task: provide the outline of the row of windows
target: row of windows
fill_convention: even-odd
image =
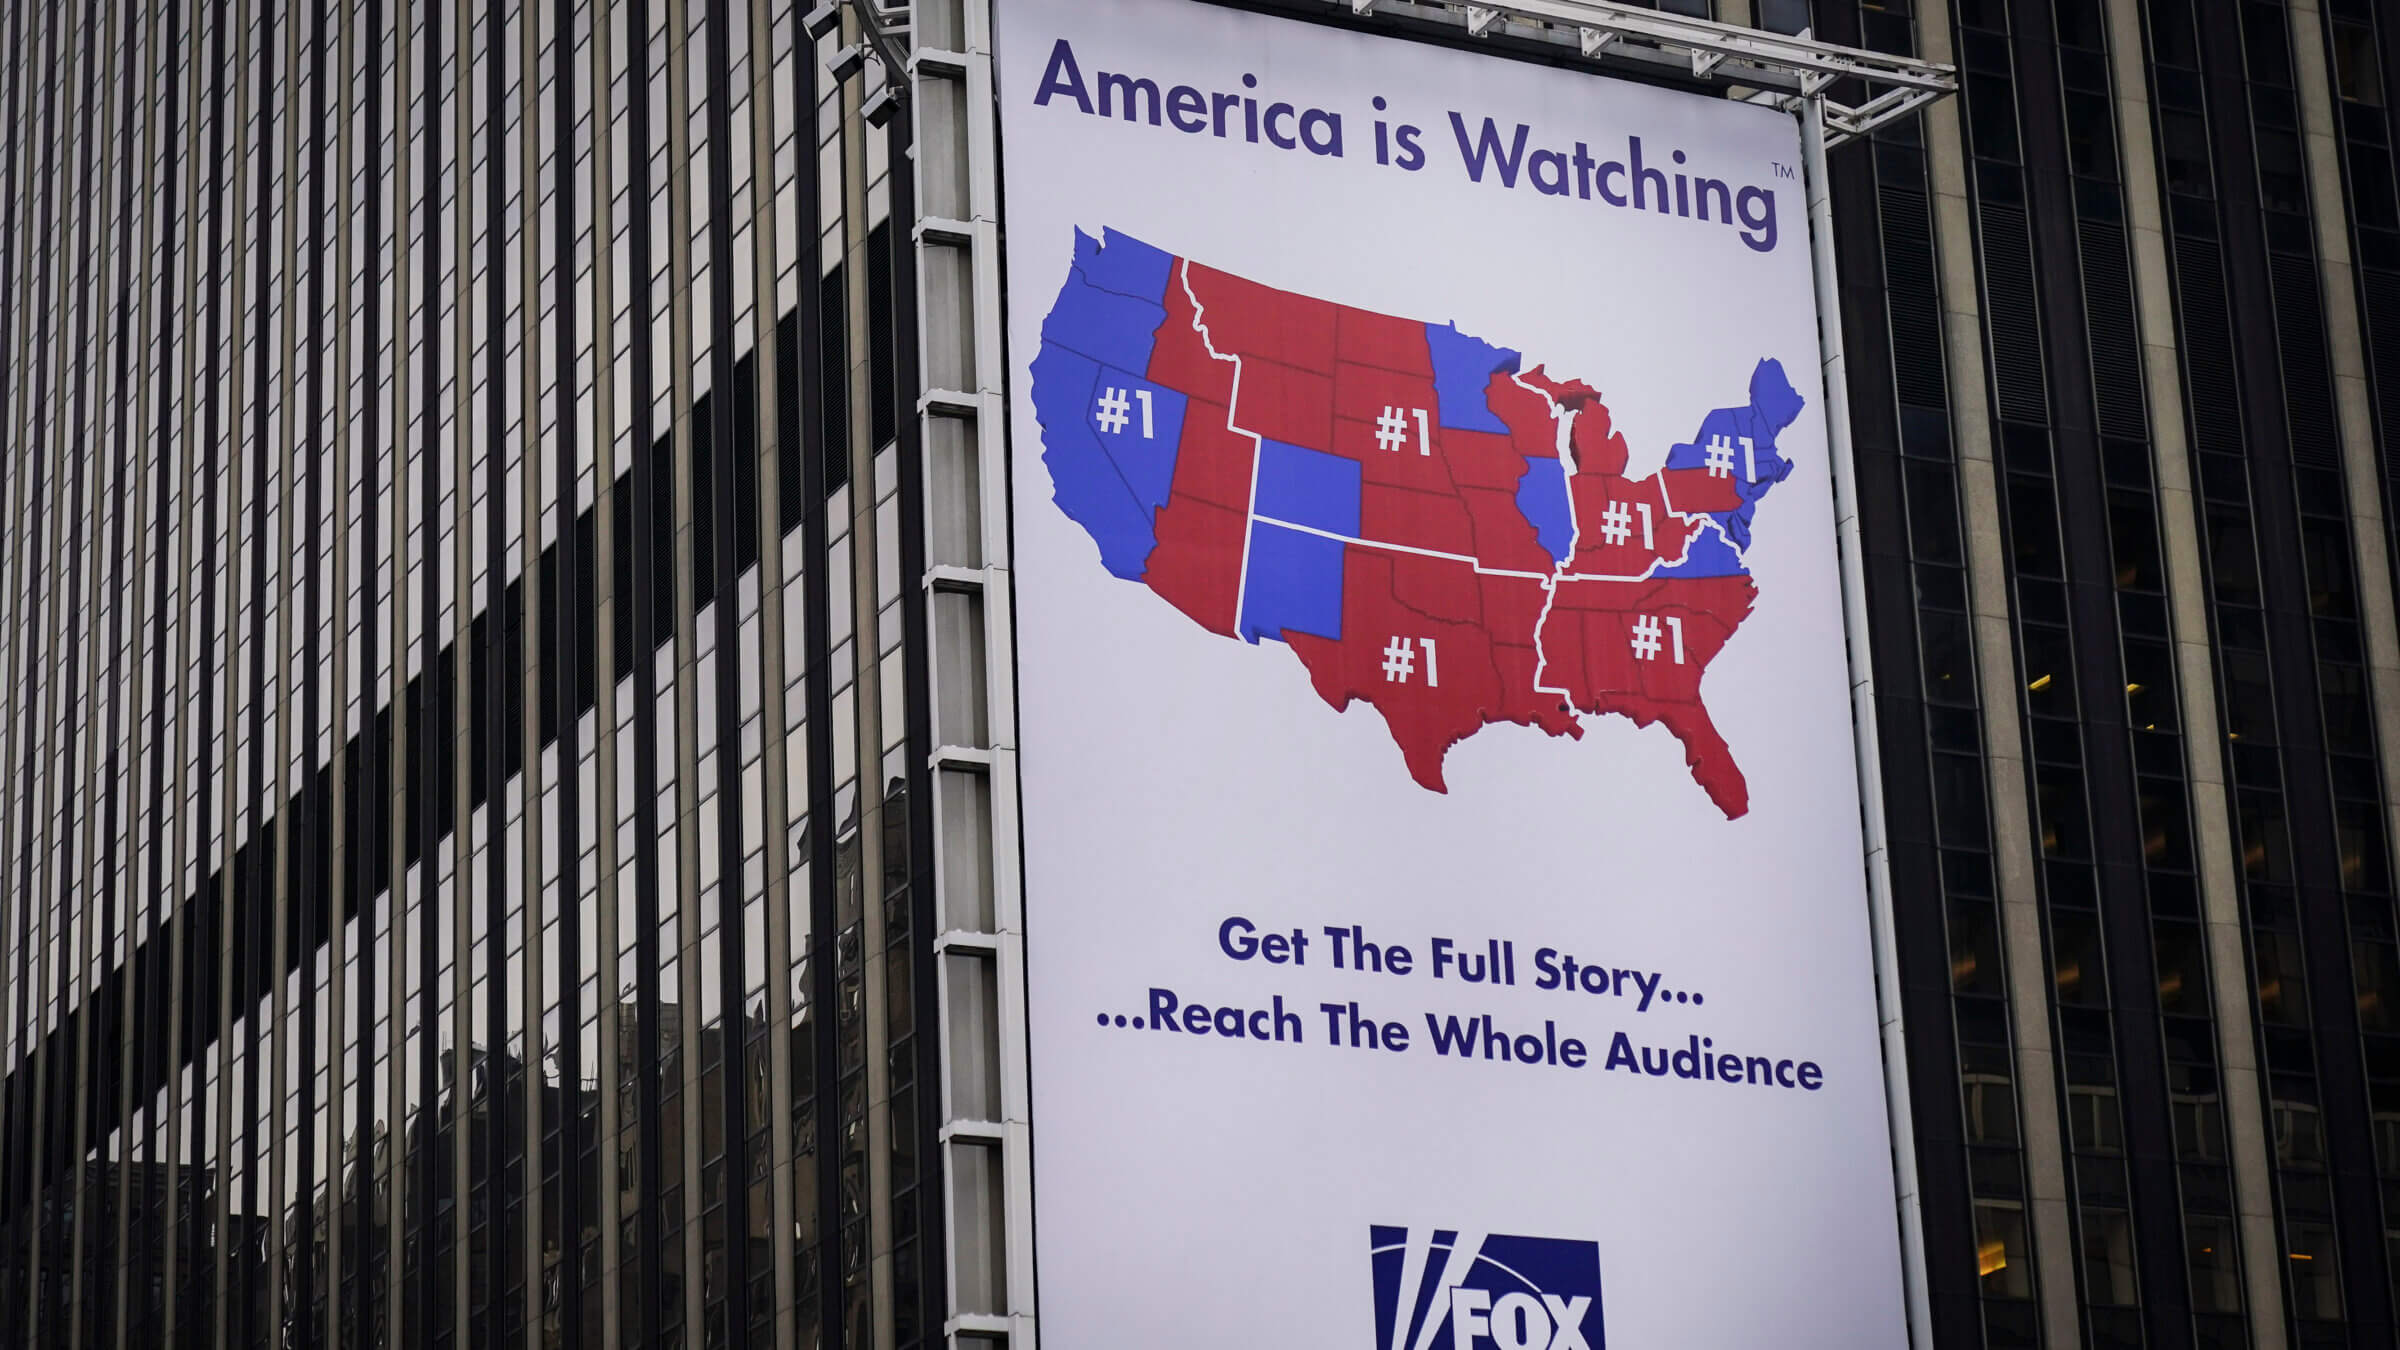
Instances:
[[[2241,1339],[2228,1184],[2219,1134],[2217,1069],[2188,838],[2188,812],[2140,376],[2109,61],[2100,5],[2061,0],[2046,17],[2059,111],[2048,116],[2025,104],[2043,87],[2019,69],[2007,14],[1993,6],[1967,16],[1961,35],[1997,394],[1997,445],[2043,900],[2085,1334],[2091,1344],[2142,1345],[2160,1302],[2191,1307],[2194,1334],[2209,1344]],[[2065,370],[2041,330],[2045,305],[2074,304],[2086,369]],[[2028,235],[2045,214],[2068,219],[2075,252],[2036,264]],[[2037,155],[2041,172],[2029,172],[2023,144],[2049,133],[2063,136],[2059,155]],[[2165,1094],[2126,1065],[2160,1053],[2167,1055]],[[2103,578],[2114,613],[2076,602]],[[2146,1243],[2189,1257],[2189,1279],[2152,1287],[2181,1263]],[[2042,287],[2036,279],[2065,274],[2080,288]]]
[[[153,13],[124,66],[161,75],[107,83],[128,127],[186,157],[197,122],[200,177],[126,180],[160,223],[136,258],[156,288],[127,294],[147,472],[171,488],[137,504],[123,474],[93,496],[130,541],[94,557],[156,569],[77,717],[30,733],[54,750],[90,733],[90,705],[149,721],[120,740],[143,764],[122,781],[54,779],[61,813],[15,849],[42,915],[11,914],[8,986],[41,991],[48,1017],[16,1016],[0,1108],[13,1146],[0,1193],[0,1306],[31,1310],[34,1330],[113,1343],[120,1285],[129,1337],[308,1345],[345,1326],[372,1344],[449,1345],[452,1308],[479,1344],[538,1325],[546,1343],[703,1344],[766,1344],[779,1317],[912,1345],[940,1316],[928,1265],[916,1007],[922,799],[908,776],[911,685],[897,555],[903,544],[893,252],[886,145],[817,91],[824,45],[777,7],[767,107],[753,105],[748,10],[618,11],[491,10],[463,32],[416,7],[403,30],[376,4],[337,24],[220,2]],[[127,884],[127,923],[99,935],[63,854],[84,814],[141,795],[92,874]],[[10,603],[41,603],[98,566],[39,528],[86,494],[43,483],[15,494],[14,537],[45,542],[56,571],[19,573]],[[28,642],[8,649],[23,689],[80,690],[75,668]],[[780,239],[773,323],[761,314],[753,213],[771,197]],[[0,75],[19,109],[60,109],[25,58]],[[752,126],[771,116],[777,183],[750,183]],[[97,1071],[83,1117],[51,1110],[81,1057]],[[759,351],[775,349],[774,447],[761,443]],[[287,370],[261,335],[290,305],[301,346]],[[292,178],[242,173],[288,148],[304,165]],[[246,275],[248,335],[237,344],[226,311]],[[219,220],[243,196],[309,200]],[[50,970],[51,949],[90,950],[78,977]],[[104,26],[98,15],[50,20],[51,39]],[[290,405],[293,469],[271,461]],[[863,326],[841,279],[865,271]],[[813,156],[791,115],[798,106],[819,129]]]
[[[2219,15],[2170,4],[2151,13],[2152,41],[2162,55],[2154,90],[2169,139],[2213,126],[2212,157],[2170,177],[2171,227],[2193,429],[2193,457],[2219,667],[2219,696],[2269,1097],[2287,1315],[2297,1344],[2341,1343],[2358,1314],[2343,1286],[2342,1269],[2358,1270],[2359,1237],[2382,1226],[2374,1196],[2332,1181],[2362,1160],[2333,1145],[2363,1122],[2326,1114],[2356,1088],[2359,1044],[2322,1034],[2309,994],[2333,999],[2361,960],[2371,960],[2389,931],[2389,875],[2383,844],[2379,793],[2347,767],[2346,753],[2373,751],[2372,724],[2309,626],[2324,628],[2338,602],[2348,645],[2356,650],[2355,610],[2328,566],[2333,538],[2347,551],[2349,522],[2338,480],[2329,470],[2333,430],[2290,52],[2290,19],[2279,5],[2246,3]],[[2263,235],[2277,341],[2252,350],[2272,353],[2280,388],[2259,388],[2219,314],[2246,301],[2241,241]],[[2242,217],[2244,190],[2217,187],[2226,144],[2252,143],[2259,215]],[[2246,84],[2247,99],[2233,105],[2214,96],[2203,73],[2228,67]],[[2367,1320],[2388,1318],[2388,1295],[2369,1296]],[[2283,403],[2281,426],[2267,409]]]
[[[1888,754],[1916,740],[1924,769],[1889,769],[1901,782],[1928,775],[1932,788],[1925,844],[1908,843],[1913,832],[1895,821],[1895,874],[1932,883],[1923,889],[1897,884],[1895,900],[1903,930],[1926,927],[1941,935],[1949,964],[1947,1014],[1934,1023],[1912,1011],[1911,1040],[1945,1032],[1957,1080],[1918,1095],[1918,1111],[1928,1120],[1954,1113],[1964,1130],[1920,1142],[1920,1162],[1931,1176],[1957,1176],[1972,1220],[1947,1230],[1958,1247],[1938,1239],[1927,1259],[1964,1272],[1968,1288],[1982,1291],[1970,1323],[1994,1345],[2038,1344],[2023,1138],[1986,789],[1988,779],[1968,591],[1965,525],[1942,348],[1926,158],[1918,125],[1902,123],[1878,132],[1870,156],[1882,251],[1880,277],[1893,357],[1893,388],[1861,393],[1860,399],[1896,400],[1893,443],[1879,443],[1873,418],[1862,418],[1858,445],[1864,463],[1885,457],[1896,477],[1900,513],[1885,534],[1907,542],[1899,570],[1870,580],[1905,587],[1914,613],[1915,650],[1907,659],[1922,675],[1915,688],[1883,690],[1881,714],[1887,725],[1922,729],[1886,740]],[[1906,6],[1860,10],[1861,36],[1872,46],[1909,54],[1915,38]],[[1937,1325],[1955,1331],[1956,1320],[1937,1311]],[[1954,1284],[1936,1271],[1936,1294]],[[1895,797],[1894,811],[1912,809]]]
[[[2368,379],[2373,392],[2385,519],[2390,521],[2400,485],[2392,447],[2400,433],[2400,291],[2400,182],[2396,182],[2391,114],[2383,73],[2384,46],[2400,35],[2366,0],[2333,0],[2325,33],[2346,184]],[[2378,1052],[2382,1041],[2370,1035],[2368,1063],[2370,1104],[2375,1114],[2374,1153],[2381,1182],[2387,1262],[2395,1273],[2395,1303],[2400,1305],[2400,1057]],[[2344,782],[2364,766],[2340,757],[2333,765],[2345,883],[2358,890],[2389,890],[2392,879],[2371,870],[2384,862],[2380,812],[2371,828],[2357,817],[2379,801],[2362,785]],[[2400,947],[2353,937],[2361,1025],[2370,1033],[2400,1032]],[[2321,663],[2328,747],[2363,746],[2371,732],[2363,668],[2354,661]],[[2311,598],[2324,614],[2364,613],[2354,596],[2328,593]],[[2347,559],[2311,559],[2309,576],[2347,579]],[[2303,521],[2314,549],[2339,543],[2339,532]],[[2400,560],[2400,538],[2385,530],[2386,566]],[[2353,860],[2369,875],[2353,882]]]
[[[2104,5],[2056,0],[2043,33],[2013,33],[2024,8],[1966,0],[1953,8],[1981,248],[1996,440],[2051,979],[2087,1338],[2098,1344],[2146,1344],[2157,1322],[2119,1314],[2156,1299],[2193,1310],[2201,1344],[2247,1343],[2217,1052],[2217,1028],[2196,874],[2205,845],[2194,837],[2183,736],[2226,734],[2255,1000],[2271,1072],[2266,1124],[2273,1142],[2287,1311],[2300,1341],[2347,1334],[2342,1272],[2362,1270],[2343,1223],[2381,1228],[2378,1206],[2338,1221],[2328,1181],[2353,1159],[2334,1136],[2383,1117],[2381,1030],[2388,1016],[2390,878],[2343,489],[2291,391],[2289,531],[2251,495],[2253,468],[2228,322],[2228,297],[2204,67],[2284,55],[2266,102],[2289,107],[2288,19],[2279,6],[2146,6],[2157,139],[2169,196],[2193,449],[2224,726],[2184,728],[2132,301]],[[1961,1075],[1987,1343],[2033,1343],[2033,1318],[2008,1309],[2035,1293],[2017,1181],[2019,1130],[1997,919],[1977,896],[1991,891],[1983,847],[1986,792],[1965,585],[1950,569],[1965,561],[1940,400],[1939,346],[1903,281],[1923,178],[1905,132],[1884,131],[1873,153],[1904,443],[1913,457],[1900,474],[1924,695]],[[2264,236],[2277,257],[2307,254],[2311,239],[2296,123],[2268,118],[2251,129]],[[2354,989],[2369,1096],[2336,1120],[2322,1092],[2361,1082],[2357,1069],[2319,1060],[2312,1001]],[[2326,368],[2314,305],[2285,303],[2287,277],[2270,269],[2286,381]],[[2063,376],[2042,313],[2054,295],[2080,305],[2091,368]],[[2018,64],[2028,37],[2054,39],[2057,113],[2019,112],[2040,86]],[[2298,748],[2273,730],[2288,713],[2278,691],[2296,655],[2312,732]],[[2345,85],[2380,107],[2371,50],[2335,31]],[[2164,1092],[2123,1082],[2123,1058],[2151,1035],[2164,1052]],[[2075,264],[2037,271],[2029,229],[2061,216]],[[2302,940],[2324,906],[2305,904],[2311,875],[2332,881],[2332,953]],[[2121,1157],[2155,1138],[2172,1166],[2128,1172]],[[2144,1175],[2168,1181],[2167,1203],[2131,1197]],[[2286,799],[2296,775],[2323,809],[2312,817]],[[1874,5],[1860,26],[1893,28],[1905,9]],[[2086,389],[2092,402],[2051,416],[2064,391]],[[2095,580],[2114,601],[2105,611],[2078,599]],[[2278,579],[2285,558],[2298,558],[2299,587]],[[1924,431],[1910,434],[1911,401],[1925,406]],[[2183,1249],[2143,1257],[2150,1239]],[[2374,1280],[2389,1279],[2375,1243]]]

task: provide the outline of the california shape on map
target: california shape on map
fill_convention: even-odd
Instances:
[[[1582,717],[1617,713],[1678,738],[1695,781],[1729,820],[1748,811],[1747,783],[1700,695],[1703,673],[1752,611],[1758,590],[1744,562],[1756,505],[1793,470],[1775,443],[1805,405],[1775,359],[1757,363],[1745,406],[1717,409],[1647,477],[1628,477],[1628,447],[1594,387],[1524,367],[1521,355],[1445,325],[1393,317],[1257,284],[1109,230],[1098,240],[1078,229],[1072,268],[1043,326],[1031,391],[1057,505],[1089,534],[1110,574],[1146,586],[1206,630],[1231,639],[1285,642],[1335,711],[1362,700],[1381,712],[1415,782],[1441,793],[1448,750],[1494,722],[1580,738]]]

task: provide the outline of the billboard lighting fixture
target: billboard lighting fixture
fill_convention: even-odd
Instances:
[[[1611,0],[1500,0],[1463,6],[1463,12],[1440,10],[1408,0],[1329,0],[1359,17],[1379,13],[1460,24],[1471,38],[1491,38],[1506,25],[1509,37],[1562,45],[1572,42],[1585,58],[1657,67],[1699,79],[1723,79],[1741,88],[1737,97],[1797,112],[1804,101],[1821,104],[1829,147],[1865,134],[1958,89],[1956,67],[1819,41],[1808,35],[1786,35],[1644,9]],[[1852,81],[1867,93],[1855,106],[1828,94],[1837,81]]]
[[[906,98],[910,79],[908,54],[903,42],[909,32],[908,12],[905,6],[886,9],[869,0],[822,0],[802,18],[803,26],[813,40],[822,40],[839,32],[843,10],[852,11],[861,35],[860,40],[837,51],[825,64],[837,82],[844,82],[861,72],[867,59],[874,59],[884,68],[886,90],[894,90],[893,98]],[[873,124],[881,127],[891,119],[889,108]]]
[[[879,129],[886,127],[897,113],[900,101],[900,91],[904,86],[888,82],[862,104],[861,113],[868,124]]]
[[[826,62],[826,68],[836,82],[846,82],[861,72],[867,59],[867,48],[865,43],[855,43],[838,49]]]

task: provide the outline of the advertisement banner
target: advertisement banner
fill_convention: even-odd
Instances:
[[[1397,1350],[1900,1345],[1905,1337],[1799,136],[1789,115],[1578,72],[1183,0],[999,0],[1013,526],[1038,1313],[1046,1347],[1352,1347]]]

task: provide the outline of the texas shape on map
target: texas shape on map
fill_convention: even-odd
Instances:
[[[1805,404],[1775,359],[1758,362],[1746,405],[1708,412],[1692,442],[1672,446],[1660,471],[1631,479],[1628,446],[1594,387],[1523,367],[1522,356],[1446,325],[1402,319],[1260,285],[1109,230],[1099,239],[1077,230],[1073,267],[1045,321],[1031,389],[1057,505],[1089,534],[1110,574],[1145,586],[1213,634],[1288,644],[1336,712],[1362,700],[1381,712],[1415,782],[1441,793],[1448,750],[1494,722],[1580,738],[1582,716],[1618,714],[1678,737],[1694,779],[1729,820],[1747,813],[1749,788],[1701,697],[1701,676],[1753,609],[1758,590],[1745,564],[1756,505],[1793,470],[1775,444]]]

